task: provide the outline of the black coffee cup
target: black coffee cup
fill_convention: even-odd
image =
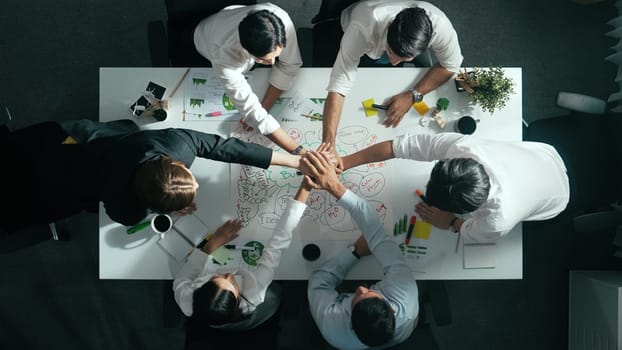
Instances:
[[[461,133],[465,135],[469,135],[474,133],[475,132],[477,123],[475,119],[470,116],[462,116],[455,124],[455,131]]]
[[[170,230],[173,224],[172,218],[168,215],[164,214],[159,214],[155,216],[154,216],[151,222],[152,228],[154,231],[160,234],[164,234]]]
[[[167,116],[167,114],[166,110],[162,109],[158,109],[153,112],[153,117],[158,121],[162,121],[166,120]]]
[[[318,259],[320,257],[321,253],[319,246],[315,245],[317,244],[308,244],[303,248],[302,253],[304,258],[309,261],[314,261]]]

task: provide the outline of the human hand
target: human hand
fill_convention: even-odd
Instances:
[[[368,246],[368,244],[365,238],[364,238],[362,234],[355,242],[354,244],[354,248],[356,252],[360,257],[365,256],[371,255],[372,254]]]
[[[302,161],[309,167],[311,176],[309,180],[313,185],[314,188],[318,188],[325,189],[337,197],[340,198],[345,190],[338,177],[335,166],[330,163],[329,159],[325,154],[314,151],[310,151]]]
[[[323,142],[316,150],[317,152],[329,154],[330,156],[329,158],[331,163],[338,169],[337,172],[339,174],[343,172],[343,162],[337,150],[335,146],[334,148],[334,143],[328,142]]]
[[[329,142],[324,142],[315,150],[320,153],[326,156],[330,163],[331,164],[336,167],[337,174],[341,174],[343,171],[343,162],[335,147],[333,147],[333,144]]]
[[[391,127],[395,128],[402,120],[404,116],[409,110],[413,103],[413,97],[411,92],[407,91],[396,95],[390,98],[385,104],[390,106],[386,113],[387,117],[383,122],[384,127]]]
[[[415,207],[415,212],[419,215],[421,219],[431,224],[436,227],[443,229],[449,229],[449,224],[455,216],[454,214],[437,208],[432,206],[430,206],[423,202],[419,202]]]
[[[189,215],[195,212],[197,208],[196,204],[197,203],[193,202],[191,204],[186,207],[182,209],[177,211],[176,213],[180,215],[180,216]]]
[[[233,220],[229,220],[219,227],[214,234],[204,246],[203,249],[208,253],[210,253],[234,239],[238,237],[239,233],[243,226],[243,222],[237,218]]]

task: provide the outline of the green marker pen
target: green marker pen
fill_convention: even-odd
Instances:
[[[149,220],[144,222],[143,222],[136,225],[127,229],[126,233],[129,235],[133,234],[151,225],[151,220]]]

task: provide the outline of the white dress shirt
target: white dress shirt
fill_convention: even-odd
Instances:
[[[245,315],[253,312],[257,306],[264,301],[266,291],[274,276],[274,270],[279,264],[282,252],[289,247],[292,238],[292,234],[304,212],[306,204],[291,199],[281,217],[270,240],[265,247],[262,255],[258,261],[257,269],[252,272],[245,270],[230,271],[232,269],[215,264],[211,255],[205,253],[199,249],[194,249],[178,273],[173,283],[174,297],[183,313],[187,316],[191,316],[193,312],[193,293],[210,279],[213,275],[232,272],[236,281],[240,288],[240,295],[244,297],[240,301],[240,308]]]
[[[415,320],[419,312],[418,291],[415,280],[396,242],[385,234],[383,224],[378,218],[373,208],[366,202],[349,190],[336,202],[349,211],[353,219],[362,232],[374,257],[363,257],[363,259],[375,258],[383,267],[384,279],[369,288],[378,292],[387,300],[395,314],[395,334],[389,342],[378,348],[386,348],[402,342],[410,336],[415,326]],[[311,313],[320,331],[328,343],[339,349],[367,349],[368,347],[360,341],[352,328],[351,319],[353,293],[338,293],[335,289],[342,281],[349,270],[358,260],[352,255],[350,247],[345,249],[312,273],[308,283],[308,295]]]
[[[360,58],[366,54],[373,59],[378,59],[387,51],[387,32],[390,24],[398,13],[408,7],[419,7],[424,9],[432,24],[433,31],[428,47],[433,51],[441,66],[452,72],[457,72],[463,60],[457,34],[450,21],[442,11],[428,2],[408,0],[389,1],[383,0],[369,0],[357,2],[345,9],[341,15],[341,26],[344,32],[339,52],[331,72],[330,80],[327,90],[331,92],[336,92],[345,96],[349,93],[354,83]]]
[[[518,222],[550,219],[557,215],[566,208],[569,200],[569,182],[564,163],[554,147],[543,143],[515,141],[494,141],[453,133],[443,133],[435,135],[402,135],[393,140],[393,151],[396,158],[404,158],[422,161],[428,161],[457,158],[471,158],[482,164],[490,180],[490,191],[487,201],[479,208],[470,214],[470,218],[466,219],[461,227],[461,233],[466,240],[478,242],[493,241],[508,233]]]
[[[259,130],[263,135],[271,134],[280,127],[278,122],[262,107],[261,102],[246,80],[243,74],[251,69],[255,63],[253,57],[241,45],[238,32],[239,23],[250,13],[262,10],[272,11],[285,25],[286,43],[276,63],[272,66],[269,82],[275,87],[281,90],[286,90],[290,89],[302,64],[294,25],[286,12],[277,6],[270,3],[263,3],[258,5],[246,6],[229,6],[217,13],[206,18],[199,23],[194,32],[194,44],[199,53],[211,61],[214,71],[223,82],[225,91],[243,117],[244,122]]]

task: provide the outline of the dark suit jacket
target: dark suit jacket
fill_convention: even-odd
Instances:
[[[136,131],[131,128],[128,133],[116,132],[111,136],[99,136],[84,144],[65,145],[53,140],[40,144],[35,140],[36,136],[54,134],[49,130],[39,130],[35,133],[20,130],[11,136],[20,135],[17,141],[5,148],[9,150],[8,157],[19,171],[6,170],[0,178],[11,199],[4,202],[1,225],[7,232],[37,223],[48,223],[90,208],[97,208],[99,201],[103,201],[107,214],[114,220],[125,225],[135,225],[147,215],[147,208],[140,204],[131,186],[135,170],[143,162],[152,158],[165,155],[182,162],[189,168],[196,156],[219,161],[243,164],[266,168],[270,165],[272,150],[256,144],[246,143],[234,138],[225,139],[219,136],[186,129],[171,129]],[[55,124],[46,126],[57,131],[59,127]],[[24,147],[24,140],[32,140]],[[95,124],[105,128],[104,123]]]

